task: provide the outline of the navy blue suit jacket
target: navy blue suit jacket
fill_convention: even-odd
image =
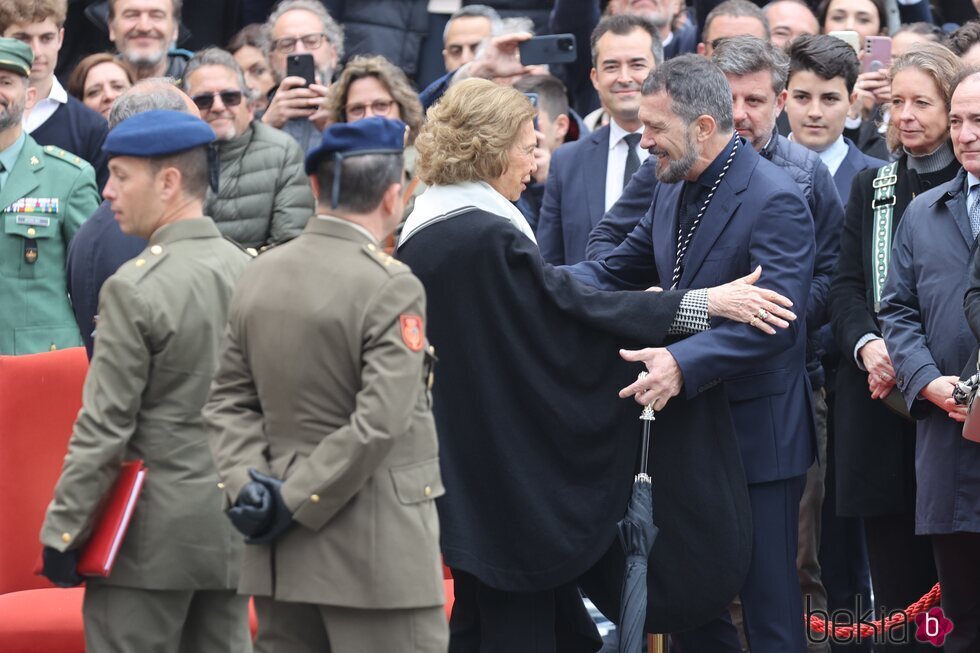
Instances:
[[[813,460],[814,427],[810,388],[805,369],[806,328],[804,316],[812,281],[815,253],[814,225],[809,209],[798,186],[779,168],[764,159],[743,141],[734,161],[707,209],[688,251],[678,288],[709,288],[749,274],[759,264],[764,269],[759,285],[791,298],[798,319],[772,337],[742,323],[713,318],[710,329],[667,346],[683,373],[683,394],[690,398],[720,383],[725,383],[748,483],[761,483],[803,475]],[[654,285],[669,286],[674,268],[679,205],[683,184],[659,184],[650,208],[626,240],[602,262],[586,261],[569,268],[579,280],[602,289],[643,288]]]
[[[656,157],[650,156],[634,174],[615,203],[603,215],[590,234],[586,249],[586,259],[600,261],[618,246],[637,225],[640,219],[650,208],[651,202],[659,182],[656,176]]]
[[[543,260],[554,265],[571,264],[584,260],[589,234],[602,217],[605,209],[606,177],[610,135],[608,124],[588,136],[560,147],[553,153],[538,222],[536,236]]]
[[[842,203],[846,206],[850,193],[852,182],[857,173],[869,168],[879,168],[887,164],[886,161],[870,156],[861,151],[850,139],[844,138],[845,142],[848,148],[848,153],[833,176]]]
[[[138,255],[147,246],[147,241],[139,237],[126,235],[121,231],[108,201],[104,201],[90,218],[83,223],[69,244],[66,262],[67,287],[73,309],[88,356],[92,356],[100,290],[106,279],[118,270],[122,264]]]

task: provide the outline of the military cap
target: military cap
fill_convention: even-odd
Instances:
[[[33,63],[34,57],[33,52],[29,46],[18,40],[10,38],[0,38],[0,69],[7,70],[28,78]]]
[[[406,126],[401,120],[371,117],[354,122],[336,123],[330,126],[323,132],[320,144],[310,150],[306,157],[305,167],[307,174],[314,174],[320,162],[324,157],[332,155],[338,159],[359,155],[388,153],[401,154],[404,149]]]
[[[187,113],[169,110],[149,110],[135,115],[121,122],[110,131],[104,142],[103,149],[110,157],[119,156],[153,157],[170,155],[197,147],[208,145],[216,140],[216,135],[210,126],[202,120]]]

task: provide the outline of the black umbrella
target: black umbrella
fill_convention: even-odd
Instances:
[[[624,653],[641,653],[644,637],[647,608],[647,571],[649,554],[659,531],[653,520],[652,483],[647,471],[651,423],[655,418],[652,406],[646,406],[640,418],[643,422],[643,439],[639,472],[635,477],[631,498],[625,516],[618,524],[620,539],[625,552],[626,566],[622,589],[619,628],[619,652]]]

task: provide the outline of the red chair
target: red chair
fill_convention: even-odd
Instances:
[[[0,356],[0,496],[5,498],[0,504],[0,651],[7,653],[85,653],[81,614],[82,588],[67,590],[55,588],[45,579],[32,573],[40,548],[38,536],[46,508],[61,470],[73,424],[81,404],[81,390],[88,365],[84,347],[22,356]]]
[[[69,437],[81,403],[81,391],[88,365],[84,348],[20,356],[0,356],[0,497],[13,497],[0,502],[0,653],[85,653],[81,610],[84,588],[61,589],[53,587],[45,578],[32,574],[40,548],[38,536],[46,509],[61,471]],[[453,601],[453,582],[450,571],[444,567],[447,620],[451,612]],[[258,628],[253,608],[250,604],[250,624],[253,636]]]

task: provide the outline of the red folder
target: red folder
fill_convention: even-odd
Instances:
[[[106,577],[110,574],[117,554],[124,538],[141,492],[146,473],[146,469],[142,460],[124,462],[119,474],[106,500],[89,539],[80,552],[77,571],[80,575]],[[40,573],[42,562],[40,555],[34,573]]]

